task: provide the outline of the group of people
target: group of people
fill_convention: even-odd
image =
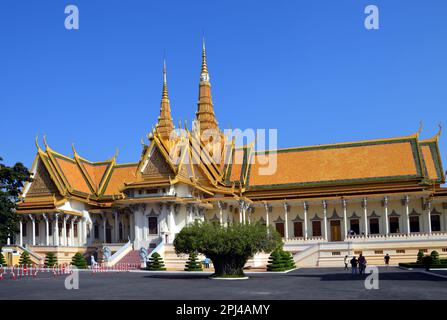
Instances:
[[[366,269],[367,261],[365,257],[361,254],[359,254],[359,257],[353,256],[349,261],[349,257],[347,254],[344,259],[345,268],[343,269],[348,270],[348,266],[350,263],[351,267],[351,273],[354,274],[364,274]],[[384,261],[386,266],[388,267],[389,266],[390,258],[389,254],[384,255]]]

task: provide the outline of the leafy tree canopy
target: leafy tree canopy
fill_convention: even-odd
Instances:
[[[201,253],[210,258],[213,263],[216,276],[243,276],[243,267],[249,258],[260,252],[270,252],[282,246],[282,241],[280,235],[270,226],[268,230],[266,226],[259,223],[247,224],[232,224],[227,227],[214,223],[196,221],[194,224],[189,225],[181,230],[174,240],[174,246],[177,254],[186,253],[197,252]]]
[[[27,168],[21,163],[17,163],[11,167],[1,163],[4,160],[0,157],[0,244],[5,244],[7,241],[8,235],[13,235],[19,232],[17,225],[19,218],[15,212],[18,197],[25,182],[31,180],[30,174]]]

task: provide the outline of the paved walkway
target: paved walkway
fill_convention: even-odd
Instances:
[[[447,299],[447,279],[423,273],[395,268],[379,268],[379,290],[369,290],[365,289],[363,277],[358,275],[353,276],[341,268],[313,268],[311,269],[299,269],[286,274],[278,274],[264,273],[250,274],[250,280],[228,281],[210,280],[206,274],[195,273],[187,274],[174,274],[133,272],[127,273],[105,273],[92,275],[88,272],[80,272],[79,290],[66,290],[64,286],[65,275],[54,279],[46,275],[36,278],[25,278],[16,280],[6,279],[0,281],[0,300],[7,299],[177,299],[181,300],[196,299],[228,299],[232,300],[249,299],[429,299]]]

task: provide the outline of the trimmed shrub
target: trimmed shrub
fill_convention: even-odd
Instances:
[[[422,263],[422,260],[424,256],[423,250],[419,250],[417,256],[416,264],[417,263]]]
[[[287,262],[283,257],[282,251],[283,253],[283,251],[278,249],[278,250],[273,251],[270,255],[268,262],[267,269],[267,271],[283,271],[288,270],[287,263]]]
[[[30,257],[28,253],[29,252],[23,251],[20,257],[19,264],[22,265],[27,265],[32,264],[31,258]]]
[[[294,263],[293,257],[290,252],[282,250],[281,251],[282,262],[286,271],[287,270],[288,270],[296,268],[295,261]]]
[[[7,265],[6,264],[6,262],[4,257],[2,253],[0,251],[0,264],[3,266]]]
[[[86,269],[87,267],[87,262],[86,260],[81,253],[77,252],[73,257],[71,263],[71,265],[75,266],[79,269]]]
[[[184,270],[187,271],[202,271],[202,266],[200,262],[200,261],[197,260],[197,253],[195,252],[191,252],[189,255],[188,261],[186,263]]]
[[[437,251],[433,250],[430,254],[430,256],[431,256],[433,260],[432,263],[434,264],[438,264],[440,263],[439,254]]]
[[[154,271],[165,271],[166,269],[162,257],[156,252],[152,254],[147,263],[147,270]]]
[[[56,264],[58,263],[57,258],[53,252],[49,252],[46,254],[45,261],[45,266],[48,267],[52,267]]]
[[[424,265],[426,270],[429,270],[433,263],[433,257],[430,255],[425,255],[422,260],[423,264]]]

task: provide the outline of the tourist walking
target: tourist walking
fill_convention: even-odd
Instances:
[[[344,258],[344,263],[345,265],[344,270],[348,270],[349,269],[348,266],[348,256],[347,254]]]
[[[390,258],[389,254],[386,254],[384,257],[384,259],[386,267],[390,266],[389,265]]]
[[[357,274],[357,269],[358,261],[356,257],[354,255],[353,257],[350,261],[351,267],[351,273],[353,274]]]
[[[367,261],[366,261],[365,257],[361,254],[360,253],[358,260],[359,268],[359,272],[360,274],[364,274],[366,266]]]
[[[209,269],[210,265],[210,260],[207,256],[204,261],[205,267],[207,269]]]

